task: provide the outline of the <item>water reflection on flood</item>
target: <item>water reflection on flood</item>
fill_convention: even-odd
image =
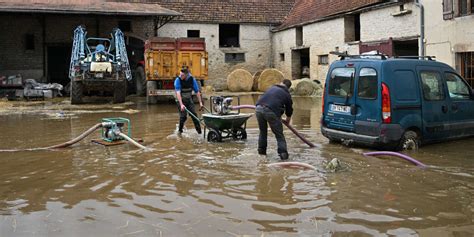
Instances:
[[[474,160],[467,150],[474,144],[472,139],[428,146],[408,154],[432,167],[423,170],[396,158],[367,158],[361,155],[364,149],[329,143],[319,132],[320,100],[316,98],[294,98],[293,125],[316,145],[317,149],[310,149],[289,132],[285,131],[292,160],[309,163],[319,169],[315,171],[285,170],[269,168],[265,164],[278,162],[274,137],[269,138],[268,157],[256,155],[258,131],[255,118],[251,118],[247,125],[248,141],[227,141],[217,144],[209,143],[194,131],[191,121],[187,123],[188,130],[181,136],[176,134],[177,110],[175,105],[147,105],[141,101],[126,107],[140,113],[124,113],[122,107],[118,110],[98,109],[54,119],[42,112],[4,114],[0,116],[0,148],[21,148],[45,146],[62,142],[78,135],[104,117],[126,117],[131,119],[133,137],[143,138],[147,146],[154,148],[153,152],[143,152],[130,145],[105,147],[84,141],[68,149],[51,151],[0,153],[0,236],[113,236],[120,235],[153,236],[236,236],[240,235],[303,236],[331,235],[390,236],[474,236]],[[348,171],[328,174],[323,167],[325,162],[336,157],[349,167]],[[241,104],[255,104],[256,97],[246,96],[242,98]]]

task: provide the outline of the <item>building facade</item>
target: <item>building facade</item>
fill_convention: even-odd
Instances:
[[[200,37],[206,39],[206,48],[208,52],[209,74],[208,84],[219,90],[226,89],[226,77],[234,70],[240,68],[247,69],[251,74],[272,66],[272,30],[281,24],[293,5],[295,0],[268,0],[252,1],[244,0],[222,1],[213,0],[209,1],[191,0],[187,1],[171,0],[154,0],[162,6],[182,13],[183,15],[175,19],[158,30],[158,36],[169,37]]]
[[[438,61],[444,62],[454,67],[470,84],[472,88],[474,85],[474,1],[470,0],[435,0],[430,1],[425,1],[425,12],[427,19],[425,26],[426,28],[426,55],[436,55]]]
[[[284,73],[286,77],[296,79],[308,76],[302,72],[309,68],[309,77],[315,80],[324,81],[331,62],[339,58],[330,52],[358,54],[374,50],[392,56],[418,55],[419,35],[420,28],[419,23],[419,11],[413,2],[398,2],[394,3],[382,1],[353,1],[349,4],[334,0],[322,5],[322,1],[299,1],[286,20],[274,33],[272,39],[273,43],[273,65]],[[333,8],[329,11],[325,4],[332,4]],[[309,14],[298,12],[308,10]],[[294,13],[299,17],[293,17]]]
[[[69,81],[68,74],[72,47],[73,31],[79,25],[85,26],[89,37],[100,37],[109,38],[113,29],[117,27],[121,28],[125,35],[129,58],[131,64],[143,59],[144,40],[154,35],[159,25],[158,19],[169,19],[180,14],[164,8],[156,4],[148,4],[99,1],[84,1],[80,2],[72,1],[49,1],[31,0],[19,2],[12,0],[5,0],[0,7],[0,28],[2,32],[0,36],[0,47],[2,51],[0,55],[0,74],[5,76],[21,74],[24,79],[33,78],[40,82],[52,82],[66,85]]]

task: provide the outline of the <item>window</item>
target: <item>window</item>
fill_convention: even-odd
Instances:
[[[377,91],[378,86],[378,82],[377,73],[375,69],[369,68],[362,68],[360,72],[358,84],[358,92],[357,94],[359,98],[366,99],[376,99],[377,97],[378,89]]]
[[[359,13],[354,15],[350,15],[345,17],[344,20],[345,40],[345,42],[349,42],[358,41],[360,40],[360,17]]]
[[[192,38],[199,38],[200,36],[200,30],[187,30],[187,37]]]
[[[336,68],[331,72],[331,76],[328,87],[328,91],[329,95],[334,96],[349,96],[352,94],[353,86],[353,82],[354,78],[355,70],[354,68]]]
[[[240,47],[239,40],[239,28],[240,28],[238,24],[220,24],[219,27],[219,46],[222,47]]]
[[[421,72],[422,86],[423,95],[426,101],[427,100],[432,100],[430,101],[438,100],[442,100],[446,97],[445,96],[443,89],[441,75],[437,72],[430,72],[424,71],[426,72]]]
[[[280,53],[280,61],[285,61],[285,54],[284,53]]]
[[[474,14],[474,0],[443,0],[443,19],[445,20],[454,19],[452,18],[457,17],[464,16]]]
[[[443,19],[446,20],[452,19],[454,17],[453,6],[453,0],[443,0]]]
[[[459,14],[460,16],[465,15],[469,14],[468,13],[468,0],[459,0],[459,5],[458,3],[459,9]]]
[[[132,28],[131,21],[118,21],[118,27],[121,31],[126,32],[132,32]]]
[[[474,85],[474,52],[464,52],[462,53],[458,53],[457,56],[457,68],[463,78],[465,78],[472,88]]]
[[[296,27],[296,46],[302,46],[303,44],[303,28],[301,27]]]
[[[228,63],[236,63],[245,62],[245,54],[243,53],[226,53],[225,56],[225,62]]]
[[[35,48],[35,43],[34,34],[26,34],[25,37],[25,50],[34,50]]]
[[[469,86],[465,83],[463,79],[457,75],[453,73],[445,73],[447,85],[449,93],[450,98],[455,99],[470,99],[470,90]]]
[[[329,63],[329,59],[328,55],[319,55],[318,58],[318,64],[321,65],[328,65]]]

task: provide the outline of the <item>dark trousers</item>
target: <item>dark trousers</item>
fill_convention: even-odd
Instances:
[[[195,111],[195,106],[191,96],[182,96],[182,101],[184,105],[193,115],[197,117],[197,113]],[[179,131],[182,132],[183,130],[184,125],[187,119],[187,111],[185,110],[183,111],[182,112],[178,102],[178,108],[180,117],[179,122]],[[191,117],[193,122],[196,130],[199,133],[201,133],[201,128],[199,120],[198,120],[192,116]]]
[[[258,150],[261,153],[266,153],[267,143],[267,135],[268,125],[269,125],[276,138],[277,142],[278,154],[287,153],[287,146],[285,138],[283,132],[283,126],[280,117],[275,114],[272,110],[266,107],[262,106],[256,106],[256,115],[259,127],[259,131]]]

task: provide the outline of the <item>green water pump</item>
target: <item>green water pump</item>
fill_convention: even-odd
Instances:
[[[110,142],[124,140],[124,138],[118,134],[123,133],[126,131],[126,135],[131,138],[131,124],[129,119],[119,117],[117,118],[103,118],[101,122],[102,122],[101,137],[103,141]]]

